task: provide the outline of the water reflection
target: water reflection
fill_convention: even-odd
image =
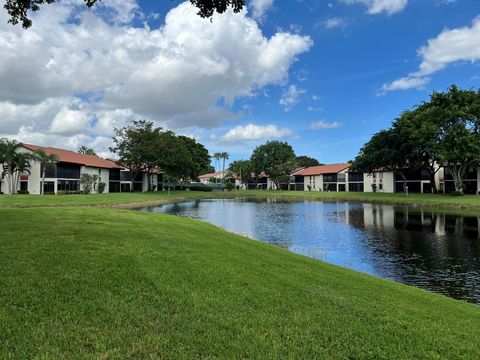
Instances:
[[[467,217],[409,207],[398,207],[386,205],[345,203],[327,203],[308,201],[289,202],[278,199],[258,200],[231,199],[227,200],[199,200],[145,209],[142,210],[178,215],[210,222],[231,231],[280,246],[300,254],[330,262],[342,266],[376,275],[444,294],[454,298],[461,299],[480,304],[480,261],[479,217]]]

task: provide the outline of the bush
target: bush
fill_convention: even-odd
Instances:
[[[101,183],[98,183],[98,193],[100,194],[104,193],[106,186],[107,185],[103,182],[99,182]]]
[[[227,191],[231,191],[235,189],[235,185],[233,183],[229,182],[227,182],[226,184],[225,182],[225,187]]]
[[[27,190],[18,190],[18,194],[23,195],[28,195],[29,193],[29,191]]]
[[[78,195],[84,193],[80,190],[60,190],[62,191],[57,191],[57,195]]]
[[[449,194],[452,196],[462,196],[464,195],[463,192],[459,191],[454,191]]]

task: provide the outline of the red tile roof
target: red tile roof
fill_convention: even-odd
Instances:
[[[119,166],[112,162],[104,159],[96,155],[90,155],[82,154],[67,150],[50,147],[44,147],[35,145],[27,144],[23,144],[23,147],[32,151],[35,151],[41,149],[45,151],[49,155],[54,154],[58,157],[60,162],[64,162],[69,163],[83,165],[89,167],[111,169],[116,168],[120,168]]]
[[[339,164],[332,164],[324,165],[309,167],[293,173],[294,176],[309,176],[327,174],[334,173],[338,173],[348,168],[352,164],[346,163],[341,163]]]

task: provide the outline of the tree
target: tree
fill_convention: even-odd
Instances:
[[[430,181],[432,192],[437,193],[435,177],[440,168],[438,164],[439,159],[438,155],[438,139],[440,128],[439,117],[431,108],[427,102],[412,110],[403,112],[399,118],[395,121],[393,125],[403,142],[408,144],[411,151],[407,156],[410,164],[428,171],[430,175]]]
[[[225,161],[229,159],[229,154],[227,152],[224,152],[220,153],[220,158],[223,159],[222,175],[221,180],[222,180],[222,184],[224,183],[225,175]]]
[[[212,155],[214,156],[212,156],[215,162],[215,173],[217,170],[217,163],[218,165],[218,172],[220,169],[220,165],[221,153],[219,152],[217,152]]]
[[[98,175],[88,174],[89,173],[85,173],[81,174],[79,182],[82,187],[82,190],[84,194],[89,194],[92,192],[94,184],[96,183],[98,179]]]
[[[78,153],[88,155],[96,155],[96,152],[91,148],[89,148],[85,146],[81,146],[78,150]]]
[[[41,177],[42,175],[41,183],[41,187],[40,191],[42,198],[44,195],[44,186],[46,174],[46,171],[48,167],[56,164],[57,163],[59,159],[58,159],[57,155],[53,154],[48,155],[43,149],[39,149],[34,152],[34,159],[40,164],[41,170]]]
[[[215,170],[212,171],[211,166],[210,156],[205,146],[199,143],[194,139],[184,136],[178,136],[179,141],[180,141],[179,145],[182,145],[189,153],[191,157],[192,161],[192,165],[189,170],[188,177],[193,180],[199,178],[197,177],[201,175],[207,173],[214,172]]]
[[[14,193],[17,193],[17,189],[19,188],[20,178],[22,174],[31,174],[30,168],[31,170],[31,163],[30,163],[33,158],[31,154],[23,152],[17,152],[14,158],[13,166],[12,171],[13,177],[12,182],[14,185]]]
[[[160,133],[160,138],[157,147],[157,152],[159,159],[159,167],[166,172],[166,178],[168,183],[172,182],[175,184],[180,181],[190,178],[191,170],[194,165],[191,155],[184,143],[185,142],[170,131]]]
[[[297,156],[296,159],[296,161],[299,167],[305,168],[314,166],[318,166],[322,164],[316,159],[308,156]]]
[[[252,176],[253,169],[252,162],[249,160],[234,160],[230,165],[228,169],[232,172],[237,175],[240,180],[241,184],[247,185]]]
[[[428,106],[433,114],[438,118],[439,127],[438,144],[438,161],[443,165],[448,167],[448,171],[452,175],[457,192],[463,193],[463,179],[468,168],[480,161],[480,91],[466,90],[460,90],[456,86],[452,86],[447,93],[433,93]]]
[[[118,156],[119,163],[130,171],[131,179],[131,191],[133,191],[135,178],[143,171],[147,172],[149,178],[148,185],[150,191],[151,185],[151,175],[159,163],[159,158],[158,149],[161,131],[161,128],[154,128],[152,122],[142,120],[137,121],[133,121],[131,125],[126,126],[120,129],[114,129],[115,135],[113,138],[114,146],[110,147],[110,151],[115,152]]]
[[[9,195],[12,196],[16,191],[14,177],[18,152],[18,150],[24,145],[16,140],[0,139],[0,162],[3,168],[2,174],[8,183],[9,191]]]
[[[405,170],[411,166],[407,157],[412,153],[408,143],[404,142],[397,129],[392,128],[387,130],[382,130],[372,136],[371,140],[364,145],[355,159],[352,164],[351,170],[372,173],[376,171],[391,171],[401,176],[403,180],[404,191],[406,191],[407,180],[405,174]]]
[[[280,183],[285,180],[289,179],[290,175],[297,166],[295,154],[292,147],[286,142],[274,141],[270,141],[265,144],[258,146],[253,152],[251,159],[253,168],[257,174],[256,175],[258,178],[258,171],[264,171],[272,180],[276,185],[278,190],[280,187]]]
[[[24,28],[29,28],[32,24],[29,13],[39,11],[42,4],[51,4],[55,2],[55,0],[5,0],[4,8],[5,8],[10,17],[8,22],[14,25],[21,23]],[[198,15],[204,18],[211,18],[215,12],[222,13],[231,7],[235,13],[241,12],[245,4],[245,0],[190,0],[191,3],[199,9]],[[86,6],[90,8],[101,0],[84,0]]]

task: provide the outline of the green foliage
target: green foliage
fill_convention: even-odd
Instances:
[[[35,161],[39,163],[41,168],[41,174],[42,178],[41,183],[41,194],[43,197],[44,193],[44,187],[45,177],[46,171],[48,167],[56,164],[59,160],[56,154],[47,154],[43,149],[39,149],[34,152],[34,157]]]
[[[82,192],[85,194],[89,194],[92,192],[94,184],[97,182],[99,176],[86,173],[82,173],[80,177],[80,184],[82,188]]]
[[[317,159],[307,156],[297,156],[296,158],[297,166],[300,167],[304,168],[321,165],[321,164]]]
[[[205,185],[198,184],[195,185],[190,186],[187,188],[191,191],[209,192],[211,192],[213,191],[213,187]]]
[[[229,191],[233,191],[235,188],[235,184],[231,182],[226,182],[225,185],[226,190]]]
[[[252,176],[253,171],[254,173],[253,165],[251,160],[234,160],[230,165],[228,169],[230,171],[236,175],[240,180],[242,184],[248,184],[248,183]]]
[[[464,195],[462,191],[453,191],[449,194],[452,196],[462,196]]]
[[[99,194],[103,194],[105,190],[106,186],[106,183],[102,182],[99,182],[98,185],[98,192]]]
[[[278,188],[281,180],[289,176],[297,166],[295,154],[291,145],[286,142],[274,141],[268,141],[268,142],[255,148],[251,157],[252,167],[257,174],[258,175],[262,170],[275,182]]]
[[[96,152],[91,148],[84,146],[82,146],[78,149],[78,153],[88,155],[96,155]]]
[[[21,23],[24,28],[29,28],[32,24],[29,13],[39,11],[42,4],[53,4],[56,0],[5,0],[5,3],[4,7],[11,18],[7,21],[14,25]],[[204,18],[211,18],[215,12],[222,13],[231,7],[235,13],[241,12],[245,4],[245,0],[190,0],[191,3],[199,9],[198,15]],[[87,7],[91,7],[101,0],[84,0]]]
[[[197,179],[200,175],[216,171],[211,169],[211,165],[210,156],[205,146],[199,143],[194,139],[184,136],[178,136],[179,146],[184,146],[190,155],[191,160],[191,164],[183,176],[191,180]]]

